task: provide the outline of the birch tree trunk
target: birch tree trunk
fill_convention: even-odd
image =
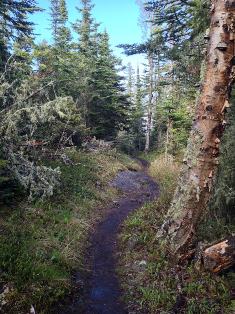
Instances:
[[[203,84],[189,141],[179,184],[165,222],[162,227],[162,230],[169,240],[171,251],[175,253],[180,253],[184,251],[192,241],[196,232],[196,227],[205,209],[210,198],[210,194],[218,162],[218,158],[220,150],[220,143],[226,122],[225,117],[226,108],[229,107],[229,99],[231,87],[234,81],[235,69],[234,63],[235,16],[235,0],[212,0],[211,15],[210,36]]]

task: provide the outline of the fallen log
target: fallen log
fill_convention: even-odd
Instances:
[[[214,273],[218,273],[229,268],[235,264],[235,236],[234,236],[229,237],[229,238],[212,245],[204,249],[202,256],[203,264],[205,269]]]

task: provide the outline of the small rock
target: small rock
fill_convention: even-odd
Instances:
[[[147,262],[144,260],[140,261],[135,261],[133,269],[138,272],[142,272],[146,269],[147,265]]]
[[[147,262],[144,260],[142,260],[139,264],[139,266],[147,266]]]

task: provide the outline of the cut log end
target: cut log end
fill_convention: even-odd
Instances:
[[[206,248],[203,253],[203,262],[205,269],[214,273],[218,273],[231,267],[235,264],[235,236],[231,236],[231,237],[218,243]]]

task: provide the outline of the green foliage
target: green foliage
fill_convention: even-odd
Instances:
[[[22,0],[18,1],[4,0],[6,1],[1,1],[0,6],[0,71],[2,71],[9,56],[10,56],[9,51],[9,47],[11,47],[12,39],[16,40],[24,35],[29,36],[33,33],[33,23],[28,20],[28,16],[33,13],[40,10],[37,6],[35,0]]]
[[[13,101],[11,107],[2,111],[0,122],[1,146],[5,157],[8,161],[11,173],[26,190],[29,194],[29,198],[52,196],[54,189],[59,183],[60,170],[46,167],[41,163],[42,156],[52,149],[58,150],[67,145],[71,145],[71,138],[75,133],[79,131],[80,118],[75,105],[71,97],[57,98],[55,100],[43,103],[43,99],[38,103],[36,98],[27,96],[32,89],[34,95],[35,86],[28,81],[30,80],[25,80],[17,90],[16,88],[12,94]],[[0,98],[8,100],[6,95],[6,91],[9,85],[7,81],[3,79],[3,87],[0,93]]]
[[[134,155],[136,153],[135,137],[133,134],[126,131],[120,131],[117,135],[115,142],[115,145],[118,150],[130,155]]]
[[[51,0],[51,26],[53,34],[53,37],[56,48],[58,48],[58,57],[61,51],[62,50],[69,50],[69,45],[71,38],[70,30],[69,29],[66,25],[68,21],[68,13],[65,0]]]
[[[206,0],[181,1],[167,0],[162,1],[155,0],[151,1],[145,1],[142,7],[143,22],[147,31],[150,35],[143,44],[125,45],[120,45],[124,49],[127,55],[137,54],[140,53],[144,54],[149,63],[145,70],[142,100],[146,107],[144,113],[147,117],[147,111],[151,112],[153,119],[150,127],[151,143],[151,148],[163,150],[167,153],[179,154],[185,149],[191,126],[192,114],[194,111],[194,105],[200,80],[201,64],[204,57],[204,51],[205,45],[204,34],[209,24],[209,8],[210,2]],[[149,105],[147,99],[147,96],[150,100]],[[151,82],[155,85],[151,88]]]
[[[154,25],[158,26],[158,30],[162,35],[165,42],[172,42],[181,44],[181,43],[206,30],[208,26],[209,20],[209,10],[210,2],[207,0],[176,0],[178,1],[170,0],[155,0],[151,1],[145,1],[145,7],[147,11],[154,11]]]
[[[123,130],[119,131],[116,138],[115,142],[118,149],[128,154],[135,154],[138,152],[143,151],[144,147],[145,137],[145,124],[144,117],[145,113],[144,108],[144,101],[143,84],[141,79],[139,67],[137,69],[136,76],[134,70],[129,63],[125,71],[127,76],[125,82],[127,93],[126,104],[126,108],[124,108],[123,113],[125,113],[123,116]]]
[[[73,27],[75,31],[79,36],[79,39],[78,48],[81,53],[87,57],[92,57],[93,55],[96,51],[95,39],[97,35],[97,28],[99,24],[97,24],[92,16],[92,10],[94,6],[91,0],[82,0],[81,3],[82,7],[81,8],[77,8],[78,12],[81,13],[82,17],[80,21],[78,20],[74,23]]]
[[[234,88],[230,100],[232,105],[227,114],[228,123],[223,136],[223,140],[221,144],[221,154],[219,158],[219,166],[217,176],[210,203],[208,209],[201,222],[198,228],[198,235],[199,241],[203,241],[212,242],[227,237],[235,232],[235,226],[234,221],[235,217],[234,213],[235,199],[235,145],[234,141],[235,135],[235,123],[234,94]]]
[[[28,97],[30,92],[38,94],[31,98],[39,104],[48,103],[53,106],[50,102],[59,97],[72,97],[79,111],[86,128],[86,133],[99,138],[114,139],[118,131],[123,129],[127,119],[127,108],[128,104],[122,84],[122,79],[117,70],[120,64],[111,51],[107,32],[99,33],[97,24],[92,17],[92,10],[93,6],[89,0],[82,1],[82,8],[78,10],[81,15],[81,20],[77,20],[72,26],[78,35],[77,43],[71,41],[71,36],[68,24],[68,14],[65,0],[51,0],[51,26],[54,42],[51,46],[45,42],[35,45],[31,37],[33,24],[27,20],[27,14],[37,10],[34,1],[24,1],[26,7],[22,8],[23,1],[16,5],[14,13],[8,13],[15,15],[18,9],[22,18],[25,22],[25,31],[19,30],[12,18],[12,32],[21,31],[21,36],[14,41],[14,55],[10,56],[9,62],[4,61],[5,71],[2,77],[5,85],[1,94],[1,108],[18,104],[18,97]],[[38,127],[43,135],[48,125]],[[36,72],[32,75],[32,68],[35,61],[37,65]],[[4,4],[1,13],[4,20]],[[81,123],[77,120],[77,128]],[[25,86],[29,82],[30,88]],[[56,137],[60,137],[59,130]],[[45,92],[42,86],[46,86]],[[19,90],[23,88],[23,93]],[[56,136],[55,132],[51,132]]]
[[[140,75],[140,71],[138,66],[137,70],[135,83],[135,96],[133,99],[133,106],[131,111],[130,128],[130,132],[134,138],[133,145],[134,149],[138,151],[142,151],[144,148],[145,134],[144,130],[145,126],[144,116],[143,89],[143,84]]]
[[[75,42],[71,37],[66,0],[51,0],[51,27],[54,41],[50,44],[45,41],[36,45],[32,37],[33,25],[28,18],[30,14],[39,10],[34,0],[15,1],[5,0],[0,2],[0,143],[2,152],[0,156],[0,203],[13,199],[17,201],[15,192],[16,178],[31,199],[41,199],[33,204],[25,202],[13,210],[2,210],[0,252],[0,282],[8,287],[8,303],[0,311],[19,314],[29,312],[30,305],[34,304],[38,313],[48,313],[51,305],[71,290],[71,273],[76,267],[83,271],[84,263],[83,254],[85,250],[88,232],[93,222],[100,215],[100,211],[93,211],[112,197],[113,191],[107,188],[107,182],[118,171],[134,165],[124,157],[118,155],[116,151],[90,154],[74,152],[68,152],[67,148],[81,143],[81,136],[86,135],[114,141],[118,148],[130,154],[143,150],[146,130],[146,113],[151,110],[154,118],[151,124],[151,146],[160,150],[165,150],[165,154],[151,164],[151,175],[160,180],[161,198],[156,202],[147,205],[130,217],[124,228],[123,247],[128,249],[124,257],[131,269],[131,275],[127,274],[134,286],[127,288],[138,301],[136,312],[142,311],[153,313],[166,310],[173,311],[179,301],[184,302],[180,309],[188,313],[217,313],[221,309],[225,311],[229,302],[228,291],[223,278],[215,278],[207,274],[199,274],[189,267],[175,268],[156,236],[175,189],[178,167],[171,156],[179,154],[185,148],[191,123],[191,115],[199,81],[204,45],[203,34],[208,25],[209,0],[180,0],[146,1],[146,18],[151,21],[151,36],[144,44],[127,47],[128,53],[145,53],[150,60],[142,79],[138,69],[135,81],[130,67],[126,94],[120,71],[120,62],[111,52],[108,33],[99,31],[99,26],[92,16],[93,3],[89,0],[82,0],[78,11],[80,18],[72,26],[78,38]],[[211,240],[233,230],[225,224],[227,217],[231,220],[234,203],[234,157],[231,153],[233,145],[235,114],[233,108],[230,114],[231,126],[227,129],[222,150],[221,163],[213,206],[220,211],[219,217],[207,217],[200,227],[199,238]],[[146,267],[140,266],[142,258],[146,259]]]
[[[66,4],[65,0],[51,0],[51,27],[54,41],[54,45],[51,47],[47,46],[48,50],[47,55],[50,59],[48,63],[49,67],[48,69],[46,66],[47,74],[51,67],[51,74],[44,79],[49,80],[56,80],[55,85],[56,94],[61,96],[65,96],[69,95],[68,91],[69,81],[69,75],[68,71],[72,66],[73,59],[71,49],[71,32],[68,26],[68,13]],[[39,44],[37,51],[44,55],[44,49]],[[41,66],[40,62],[38,66]]]
[[[235,203],[235,140],[234,142],[235,134],[235,110],[234,106],[235,100],[235,94],[233,88],[233,93],[231,99],[231,108],[228,114],[227,113],[228,125],[226,128],[222,143],[219,169],[217,175],[217,181],[215,187],[214,195],[212,203],[213,209],[217,208],[220,216],[226,217],[229,220],[233,220],[235,217],[234,211]]]
[[[98,55],[96,61],[96,68],[93,74],[93,81],[91,85],[96,92],[90,105],[90,112],[88,112],[88,125],[91,129],[92,135],[93,135],[99,138],[103,138],[114,139],[117,134],[117,131],[124,127],[126,120],[128,103],[126,97],[123,93],[124,90],[121,83],[121,77],[116,73],[116,68],[119,62],[113,55],[109,47],[109,37],[106,31],[100,35],[98,46]]]
[[[0,150],[0,206],[12,206],[20,200],[20,196],[21,194],[21,198],[24,194],[17,181],[16,181],[12,175],[12,172],[9,166],[9,161],[5,159],[2,150]]]
[[[185,149],[188,139],[189,133],[191,128],[192,114],[190,105],[194,101],[191,97],[187,96],[182,96],[183,90],[181,87],[176,85],[175,87],[168,86],[163,89],[160,97],[159,97],[156,109],[156,114],[155,133],[157,138],[155,146],[160,149],[167,148],[167,152],[172,155],[176,155]],[[167,141],[166,136],[168,136],[168,144]]]
[[[53,89],[52,92],[57,96],[64,97],[70,95],[76,104],[86,128],[87,133],[100,139],[114,139],[118,131],[122,129],[127,119],[126,113],[128,104],[122,84],[122,78],[119,74],[120,61],[114,57],[113,53],[110,48],[108,32],[100,33],[98,29],[98,25],[94,20],[92,16],[92,10],[93,6],[90,1],[86,0],[82,1],[82,7],[77,9],[81,15],[81,19],[76,21],[73,25],[73,29],[78,36],[77,42],[71,42],[67,25],[67,9],[64,1],[56,0],[51,3],[51,24],[54,40],[54,44],[50,45],[44,42],[37,46],[34,52],[38,66],[38,71],[44,83],[52,82]]]

